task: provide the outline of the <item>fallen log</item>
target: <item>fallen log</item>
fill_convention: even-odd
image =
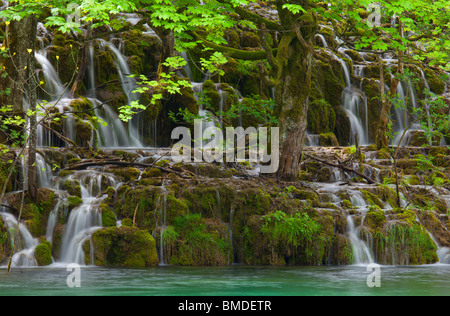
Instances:
[[[354,169],[349,167],[342,164],[336,164],[319,158],[308,154],[304,153],[304,156],[317,161],[324,164],[341,169],[345,171],[345,172],[354,173],[359,176],[366,180],[369,184],[373,184],[377,183],[376,181],[365,175],[357,170]]]

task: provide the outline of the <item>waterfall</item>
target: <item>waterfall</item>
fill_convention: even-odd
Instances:
[[[305,146],[312,147],[318,147],[319,145],[319,141],[320,135],[315,134],[311,134],[307,132],[306,133],[305,142]]]
[[[120,80],[129,105],[134,102],[139,100],[139,95],[133,92],[137,87],[136,83],[134,79],[128,76],[132,74],[127,63],[126,58],[113,44],[102,39],[98,39],[100,42],[101,46],[106,46],[114,55],[116,59],[116,65]],[[143,147],[142,140],[143,129],[142,120],[139,114],[135,114],[132,119],[128,123],[129,147]]]
[[[328,45],[327,42],[325,38],[322,34],[316,34],[316,39],[317,37],[320,41],[322,45],[322,47],[326,49],[327,47],[328,49]]]
[[[450,264],[450,248],[448,247],[439,247],[439,248],[437,251],[438,256],[439,260],[439,263],[446,264]]]
[[[14,244],[16,248],[16,252],[14,254],[12,258],[12,267],[30,267],[37,266],[36,258],[35,260],[34,256],[34,250],[38,244],[38,240],[34,238],[28,230],[23,224],[18,222],[15,216],[7,212],[4,207],[0,207],[0,216],[10,233],[11,244]],[[17,225],[19,229],[19,233],[16,233]]]
[[[399,144],[401,138],[407,126],[409,125],[407,112],[405,108],[406,108],[406,102],[407,102],[403,87],[403,85],[400,81],[397,87],[397,93],[399,104],[393,108],[393,113],[392,115],[394,123],[393,130],[396,135],[395,136],[393,142],[394,145],[404,145],[407,138],[404,138],[404,142],[401,144]]]
[[[36,153],[36,169],[38,186],[40,187],[47,188],[51,188],[52,186],[51,182],[53,175],[51,166],[48,164],[40,153]]]
[[[133,142],[133,140],[128,137],[128,132],[123,122],[119,117],[117,113],[107,104],[102,104],[100,108],[101,101],[95,99],[89,99],[95,108],[94,113],[100,120],[106,122],[106,125],[100,123],[97,132],[97,136],[98,146],[102,148],[134,147],[139,147],[140,143],[138,142]]]
[[[434,236],[428,231],[427,231],[432,241],[433,241],[437,248],[437,254],[439,259],[439,263],[442,264],[450,264],[450,248],[448,247],[444,247],[438,243],[438,242]]]
[[[94,57],[95,53],[93,44],[91,43],[89,47],[88,54],[88,62],[87,69],[88,81],[89,85],[87,91],[88,89],[88,97],[96,99],[97,95],[96,91],[95,74],[95,70]]]
[[[81,191],[82,204],[71,211],[66,226],[62,241],[60,262],[69,263],[85,264],[85,256],[83,246],[86,241],[91,240],[93,233],[102,227],[102,215],[100,207],[103,197],[97,197],[106,186],[117,187],[118,183],[111,175],[93,170],[81,171],[70,176],[66,180],[78,181]],[[91,248],[91,256],[93,253],[93,248]]]
[[[204,109],[203,105],[200,101],[199,103],[199,98],[198,94],[202,94],[203,88],[202,83],[199,83],[191,82],[194,91],[194,95],[198,103],[199,108],[198,113],[201,118],[202,116],[201,123],[201,129],[202,137],[204,134],[206,139],[214,133],[205,133],[206,130],[211,131],[216,127],[216,123],[210,112],[205,109]],[[202,149],[207,143],[208,145],[208,140],[203,140],[202,143]],[[213,148],[215,144],[211,144]]]
[[[56,226],[59,215],[61,211],[64,214],[68,214],[69,202],[67,198],[68,194],[66,192],[62,191],[55,191],[56,194],[58,198],[58,200],[54,208],[50,213],[47,222],[46,232],[45,237],[46,235],[46,240],[51,243],[53,242],[53,236],[54,230]]]
[[[50,97],[50,101],[54,101],[65,95],[65,87],[62,83],[55,69],[48,59],[47,60],[45,49],[39,52],[35,52],[35,57],[39,64],[41,65],[45,81],[45,86],[46,92]]]
[[[166,230],[167,226],[167,198],[168,192],[166,188],[162,187],[162,191],[161,195],[159,195],[157,203],[156,202],[156,207],[159,208],[158,215],[159,213],[161,225],[160,226],[160,240],[159,259],[160,265],[165,265],[164,256],[164,231]]]
[[[342,99],[342,103],[350,121],[351,127],[350,143],[355,145],[356,141],[354,139],[355,135],[358,135],[358,141],[359,145],[369,145],[368,116],[367,99],[364,93],[359,89],[355,87],[351,86],[347,86],[343,92]]]
[[[180,56],[186,61],[186,65],[183,66],[184,71],[185,70],[188,77],[191,82],[193,81],[193,73],[190,64],[188,56],[186,52],[187,51],[184,51],[180,53]]]
[[[374,263],[374,261],[372,253],[364,241],[360,239],[359,235],[360,229],[356,228],[353,219],[350,214],[347,218],[347,224],[348,234],[352,247],[354,260],[354,264],[367,264]]]
[[[334,54],[331,55],[341,64],[346,85],[342,95],[341,103],[350,121],[351,127],[350,144],[352,145],[356,144],[355,137],[356,133],[358,136],[358,141],[359,145],[369,145],[369,134],[368,111],[367,98],[364,92],[360,89],[352,85],[350,71],[346,62]]]

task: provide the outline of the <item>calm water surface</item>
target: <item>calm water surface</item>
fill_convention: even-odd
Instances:
[[[15,269],[7,275],[5,268],[0,270],[0,295],[27,295],[53,296],[94,295],[109,296],[113,295],[154,296],[269,296],[304,296],[321,295],[334,296],[357,295],[423,295],[450,296],[450,265],[436,265],[418,266],[381,266],[381,288],[369,288],[366,282],[371,273],[365,266],[319,267],[261,267],[241,266],[192,268],[188,267],[173,267],[169,266],[144,269],[111,269],[95,267],[81,267],[81,288],[71,288],[67,287],[67,278],[72,273],[64,268],[41,268]]]

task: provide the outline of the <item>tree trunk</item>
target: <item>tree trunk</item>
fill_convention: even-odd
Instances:
[[[311,83],[311,73],[313,46],[311,40],[316,29],[317,25],[312,15],[306,14],[299,17],[292,14],[281,8],[282,4],[279,4],[280,19],[283,25],[289,25],[294,31],[284,33],[279,44],[276,57],[277,71],[275,91],[275,99],[277,107],[276,113],[279,119],[281,154],[279,168],[277,174],[279,178],[286,180],[293,180],[298,176],[306,131],[308,106]]]
[[[37,21],[36,16],[30,16],[18,21],[11,21],[7,28],[5,45],[8,49],[9,58],[6,58],[3,63],[7,76],[0,80],[0,90],[10,89],[10,93],[1,97],[0,101],[2,105],[12,105],[13,111],[12,115],[18,115],[25,118],[24,99],[25,99],[32,113],[29,118],[28,131],[24,127],[22,133],[28,133],[28,143],[23,144],[23,146],[28,146],[28,157],[27,161],[28,179],[28,188],[32,198],[37,199],[36,156],[36,121],[37,83],[34,52],[36,35]]]
[[[173,31],[156,27],[155,26],[154,30],[160,38],[162,42],[162,49],[160,57],[160,63],[158,69],[158,74],[164,72],[168,74],[169,70],[166,66],[162,65],[162,62],[165,62],[166,59],[170,57],[174,56],[175,48],[175,39]]]
[[[381,89],[382,107],[380,119],[380,122],[378,126],[376,138],[376,144],[378,149],[387,148],[389,144],[389,137],[388,132],[391,132],[389,128],[389,118],[392,106],[392,98],[394,98],[397,93],[397,89],[399,84],[400,84],[400,80],[396,77],[392,79],[390,88],[388,92],[388,98],[386,98],[384,85],[385,83],[384,74],[384,70],[383,65],[381,61],[381,57],[378,55],[377,57],[379,65],[380,79]],[[404,71],[403,56],[403,51],[400,50],[398,53],[398,68],[397,72],[402,75]],[[402,23],[399,23],[399,33],[402,38],[403,36],[403,27]],[[405,106],[405,111],[406,109],[406,103]]]
[[[92,30],[90,24],[87,28],[86,36],[83,39],[83,45],[81,48],[81,58],[79,62],[80,65],[76,76],[68,97],[73,98],[77,96],[77,92],[79,91],[80,87],[81,86],[86,74],[88,62],[89,48],[91,44],[92,43],[86,40],[87,39],[91,38],[92,34]]]
[[[30,108],[31,115],[29,118],[29,127],[28,150],[28,191],[33,201],[37,201],[39,199],[38,192],[38,188],[36,168],[36,155],[37,133],[37,89],[38,85],[37,81],[34,58],[31,58],[30,57],[29,65],[30,75],[29,80],[27,86],[27,97]],[[34,50],[32,56],[34,57]],[[33,29],[36,30],[36,27]]]

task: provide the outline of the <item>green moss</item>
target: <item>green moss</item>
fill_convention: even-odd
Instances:
[[[148,168],[142,173],[141,178],[150,178],[161,177],[162,175],[162,173],[160,169],[152,167],[153,168]]]
[[[407,265],[430,264],[437,262],[439,260],[436,251],[436,246],[428,233],[423,226],[412,220],[413,214],[403,213],[405,222],[391,222],[386,226],[384,230],[377,232],[374,237],[374,252],[377,258],[377,262],[384,264],[398,264]]]
[[[156,216],[155,211],[157,207],[156,203],[162,192],[160,187],[153,186],[143,187],[134,187],[124,186],[118,190],[117,195],[118,202],[116,202],[114,211],[118,219],[130,218],[135,220],[137,227],[151,231],[156,227],[155,220]]]
[[[228,240],[228,234],[227,227],[222,223],[216,220],[206,219],[199,214],[187,214],[184,216],[180,216],[175,219],[171,235],[173,238],[165,240],[165,247],[167,259],[170,264],[189,266],[195,265],[198,266],[211,266],[224,265],[228,264],[229,253],[232,248]],[[168,236],[168,233],[162,236]],[[172,240],[176,237],[176,241]]]
[[[120,178],[123,182],[127,182],[131,180],[137,180],[141,172],[139,169],[131,167],[111,167],[106,170],[111,173]]]
[[[124,218],[123,220],[122,218],[122,226],[131,227],[133,227],[133,223],[132,219],[128,218]]]
[[[78,180],[70,179],[69,179],[64,182],[64,187],[67,192],[72,196],[82,197],[81,196],[81,188],[80,184]]]
[[[321,133],[319,136],[319,145],[322,146],[339,146],[339,143],[335,135],[336,134],[329,132],[331,133]]]
[[[12,163],[10,162],[14,161],[14,155],[6,150],[6,152],[4,153],[1,152],[7,148],[2,146],[4,145],[0,145],[0,187],[3,188],[10,172]],[[13,181],[11,180],[6,184],[6,192],[12,191],[13,189]],[[15,167],[12,173],[12,177],[10,179],[15,179],[17,174],[17,171]]]
[[[323,99],[317,100],[312,100],[308,109],[308,129],[311,133],[316,134],[322,133],[325,135],[330,132],[334,130],[336,122],[336,114],[333,108],[333,106]],[[336,138],[335,143],[338,143]]]
[[[217,113],[219,111],[219,107],[221,98],[219,92],[218,92],[214,83],[212,80],[207,80],[202,85],[203,89],[202,91],[205,97],[207,98],[208,102],[208,106]]]
[[[421,185],[422,183],[422,182],[418,176],[416,175],[411,175],[409,178],[409,184],[412,185]]]
[[[377,195],[374,194],[365,190],[361,190],[361,192],[363,195],[367,203],[374,206],[378,206],[380,208],[384,208],[384,204]]]
[[[425,75],[427,79],[429,87],[430,87],[430,91],[438,95],[442,95],[445,91],[445,81],[441,79],[438,75],[427,68],[425,70]]]
[[[391,156],[389,150],[385,148],[382,148],[382,149],[378,151],[377,155],[379,159],[391,159]]]
[[[104,228],[97,231],[93,234],[92,241],[94,248],[94,255],[95,265],[104,266],[138,268],[154,266],[158,265],[158,260],[155,242],[149,231],[123,226],[119,227],[114,227]],[[89,243],[85,243],[85,252],[90,251],[89,247]],[[89,254],[85,258],[89,260]]]
[[[93,146],[95,144],[90,144],[91,140],[94,130],[93,125],[88,121],[86,121],[78,120],[75,127],[76,129],[76,143],[81,147],[88,147],[89,145]]]
[[[155,163],[155,165],[161,167],[165,167],[169,165],[170,163],[170,161],[166,159],[163,159]]]
[[[240,45],[241,47],[245,47],[260,48],[261,46],[260,38],[259,37],[256,33],[252,32],[242,32],[241,37],[241,41]]]
[[[102,226],[105,227],[111,227],[116,226],[116,217],[114,213],[113,213],[108,205],[104,203],[100,204],[100,205],[102,220]]]
[[[52,247],[50,243],[51,242],[45,241],[37,246],[36,247],[34,252],[34,256],[39,267],[40,266],[44,266],[52,264],[52,255],[51,253]]]
[[[168,223],[172,223],[175,218],[180,216],[184,216],[189,213],[189,208],[187,203],[188,202],[182,199],[178,199],[173,195],[171,194],[167,196],[166,201],[167,206],[166,213]]]
[[[379,207],[375,206],[376,207],[370,207],[368,212],[365,218],[364,225],[365,226],[369,228],[374,232],[378,230],[382,229],[386,222],[386,218],[384,213]]]
[[[200,163],[196,164],[184,164],[181,169],[185,169],[199,176],[202,176],[212,178],[230,178],[233,176],[233,172],[231,169],[225,168],[219,165],[206,163]]]
[[[350,209],[353,208],[353,204],[348,200],[344,199],[343,201],[342,199],[342,205],[346,208]]]
[[[69,206],[70,208],[74,208],[77,207],[83,203],[83,201],[80,197],[76,196],[69,196],[68,198]]]

